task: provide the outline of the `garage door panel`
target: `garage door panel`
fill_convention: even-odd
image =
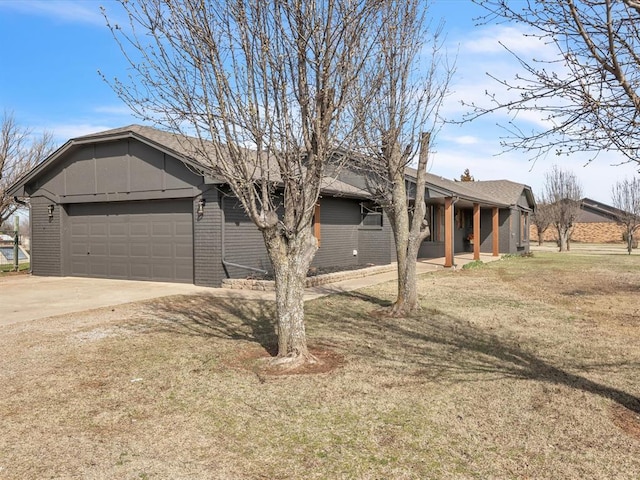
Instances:
[[[169,223],[165,221],[160,222],[162,223],[155,223],[152,227],[152,236],[158,236],[173,237],[173,226]]]
[[[112,238],[115,236],[127,237],[128,233],[128,231],[127,224],[123,222],[124,223],[118,223],[110,224],[109,227],[109,237]]]
[[[89,276],[102,277],[108,277],[108,267],[106,261],[94,261],[89,264],[89,271],[88,269]]]
[[[163,281],[193,282],[193,217],[191,200],[170,201],[131,202],[107,204],[75,204],[68,207],[70,226],[69,230],[70,240],[70,258],[67,264],[71,275]]]
[[[175,275],[180,278],[192,274],[193,269],[191,265],[185,262],[185,263],[176,265]]]
[[[128,263],[119,263],[112,260],[109,266],[109,277],[112,278],[128,279],[130,276]]]
[[[138,257],[139,258],[146,258],[150,257],[150,251],[151,247],[148,243],[141,244],[129,244],[129,256],[134,258]]]
[[[114,257],[122,257],[127,258],[129,255],[129,247],[127,243],[121,242],[109,242],[109,256],[113,258]]]
[[[89,235],[89,225],[87,224],[73,224],[71,227],[71,234],[75,236],[85,236]]]
[[[169,279],[175,276],[175,273],[173,265],[153,264],[152,266],[153,272],[152,279],[155,280],[161,281]]]
[[[108,256],[108,245],[106,241],[99,240],[101,241],[92,241],[89,245],[89,254],[94,257],[104,257]]]
[[[184,222],[174,223],[175,232],[174,230],[174,236],[178,236],[178,237],[182,236],[191,238],[192,236],[192,227],[191,223]]]
[[[153,244],[152,247],[152,257],[155,258],[162,259],[173,258],[173,246],[170,244]]]
[[[70,248],[70,252],[72,256],[86,256],[89,249],[88,242],[79,240],[74,243],[71,244]]]
[[[100,222],[90,223],[89,230],[89,235],[93,237],[98,237],[108,238],[108,228],[107,224]]]
[[[136,221],[129,224],[129,228],[130,236],[135,237],[137,236],[142,237],[149,237],[149,227],[148,223],[143,223]]]
[[[139,264],[135,263],[130,265],[130,278],[138,280],[153,280],[151,268],[149,264]]]
[[[176,245],[175,246],[175,256],[176,258],[184,260],[193,258],[193,248],[189,245],[184,245],[178,244]]]
[[[75,275],[85,276],[89,276],[88,263],[83,261],[72,261],[71,265],[72,267],[72,271],[73,271]]]

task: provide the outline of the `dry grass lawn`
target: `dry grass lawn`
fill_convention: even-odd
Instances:
[[[508,258],[476,269],[425,275],[419,279],[424,310],[413,318],[388,320],[375,312],[394,298],[394,283],[307,303],[308,335],[316,350],[338,364],[334,370],[314,375],[265,375],[255,358],[273,347],[272,307],[265,303],[230,303],[205,296],[176,297],[9,326],[0,334],[0,479],[437,479],[441,478],[556,479],[640,479],[640,256],[539,253],[532,258]]]

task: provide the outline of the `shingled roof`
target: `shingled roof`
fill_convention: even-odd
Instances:
[[[427,173],[426,178],[427,187],[439,192],[444,195],[461,197],[466,200],[479,203],[505,207],[517,205],[523,192],[529,197],[529,201],[533,206],[534,202],[533,195],[530,188],[526,185],[506,180],[462,182],[452,180],[439,176],[433,174]],[[412,168],[406,168],[406,175],[410,180],[415,181],[418,171]]]
[[[531,204],[534,204],[533,195],[530,188],[526,185],[506,180],[495,180],[491,181],[457,182],[455,183],[464,183],[466,189],[475,192],[483,197],[492,199],[497,202],[503,203],[511,206],[517,205],[520,200],[523,191],[530,196],[529,200]]]
[[[67,142],[37,167],[27,174],[8,190],[12,196],[23,186],[42,171],[64,153],[75,146],[95,142],[115,140],[126,138],[135,138],[177,158],[206,177],[214,177],[212,164],[195,154],[187,137],[146,126],[134,124],[122,127],[73,138]],[[505,180],[465,182],[456,182],[443,177],[428,173],[426,180],[428,188],[444,196],[455,196],[471,202],[495,206],[506,207],[518,204],[523,191],[528,195],[530,205],[534,204],[533,195],[529,186]],[[334,178],[327,177],[322,180],[322,192],[331,195],[370,198],[370,194],[364,190]],[[416,169],[406,168],[407,179],[415,181],[417,174]],[[275,165],[269,166],[271,178],[277,181],[279,172]]]

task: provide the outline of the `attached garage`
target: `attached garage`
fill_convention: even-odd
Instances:
[[[77,276],[193,283],[193,217],[191,200],[178,199],[151,201],[71,204],[67,206],[68,226],[66,230],[68,239],[64,242],[68,249],[65,259],[68,263],[65,269],[70,275]]]
[[[32,252],[31,271],[37,275],[71,276],[190,283],[218,286],[224,273],[220,261],[214,253],[219,246],[216,186],[205,167],[185,157],[174,135],[144,127],[132,126],[70,140],[24,178],[12,195],[30,198]],[[206,201],[210,202],[205,212],[202,207]]]

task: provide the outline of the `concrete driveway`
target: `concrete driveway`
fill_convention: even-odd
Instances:
[[[276,295],[271,291],[235,290],[224,288],[201,287],[190,284],[70,277],[43,277],[26,275],[0,277],[0,326],[99,308],[179,294],[207,294],[213,297],[231,298],[240,301],[247,299],[258,300],[274,300]],[[306,289],[305,300],[310,300],[327,295],[343,293],[396,279],[396,270],[384,272]],[[419,260],[416,273],[420,274],[442,269],[444,259]],[[458,254],[454,259],[458,267],[473,260],[472,254]],[[480,260],[488,262],[500,259],[483,253]]]
[[[27,275],[0,277],[0,326],[98,308],[117,305],[171,295],[210,292],[211,288],[185,284],[70,277],[43,277]]]

